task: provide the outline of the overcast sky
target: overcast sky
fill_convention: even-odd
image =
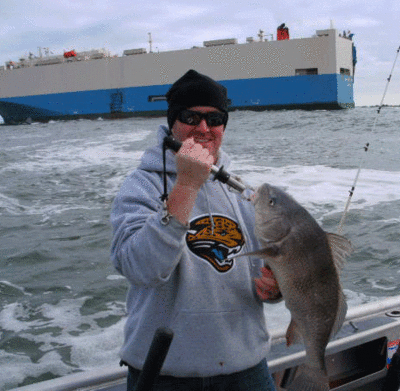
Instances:
[[[355,96],[356,106],[380,104],[400,43],[400,0],[323,0],[319,1],[303,0],[261,0],[255,1],[233,0],[206,0],[195,2],[172,0],[95,0],[1,0],[0,17],[0,65],[9,60],[15,61],[31,52],[37,55],[38,47],[48,47],[55,54],[62,54],[64,50],[74,49],[80,51],[103,47],[120,56],[125,49],[148,47],[148,32],[152,34],[153,50],[183,49],[202,45],[205,40],[229,38],[236,38],[243,44],[248,36],[256,37],[259,29],[264,30],[266,35],[273,34],[275,40],[277,26],[284,22],[289,27],[291,38],[311,37],[316,30],[329,28],[332,20],[338,31],[349,30],[355,34],[354,39],[358,53],[358,60],[355,76]],[[384,103],[400,105],[400,58],[396,64]]]

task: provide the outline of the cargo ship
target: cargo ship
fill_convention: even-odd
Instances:
[[[82,52],[70,51],[58,56],[39,53],[38,57],[31,54],[17,62],[10,61],[0,68],[0,114],[6,124],[13,124],[82,118],[122,118],[132,116],[164,116],[168,107],[164,97],[171,84],[191,68],[211,77],[228,88],[229,110],[313,109],[342,109],[354,107],[353,87],[355,59],[353,37],[341,35],[336,29],[317,30],[310,38],[290,39],[288,29],[284,24],[278,27],[275,40],[260,30],[257,38],[248,37],[243,44],[234,38],[206,41],[202,45],[187,49],[161,52],[152,50],[152,41],[149,33],[149,49],[143,48],[125,50],[122,56],[113,56],[105,49]]]

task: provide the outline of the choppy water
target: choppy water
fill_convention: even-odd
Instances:
[[[123,180],[137,165],[144,149],[152,144],[158,124],[166,122],[165,118],[104,121],[73,121],[0,128],[0,391],[74,372],[107,365],[117,366],[125,309],[126,281],[115,272],[109,260],[111,229],[108,221],[111,203]],[[357,108],[349,111],[327,111],[235,112],[230,115],[224,146],[233,159],[232,170],[254,186],[266,181],[283,187],[310,211],[327,231],[336,231],[360,162],[365,159],[343,232],[357,248],[346,265],[343,282],[350,306],[400,294],[400,108],[383,108],[374,128],[376,108]],[[267,310],[271,329],[287,321],[287,314],[282,315],[282,307],[268,306]],[[365,143],[370,143],[369,152],[364,152]]]

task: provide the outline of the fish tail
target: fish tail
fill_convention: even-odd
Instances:
[[[295,378],[289,385],[286,391],[328,391],[330,390],[328,378],[325,373],[321,370],[312,368],[307,366],[302,366],[299,373]]]

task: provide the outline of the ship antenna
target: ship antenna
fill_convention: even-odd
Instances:
[[[355,189],[361,170],[361,169],[364,164],[364,158],[362,158],[355,178],[352,186],[349,191],[349,195],[338,229],[338,234],[342,233],[343,228],[346,217]],[[400,50],[400,46],[399,46],[389,77],[387,78],[387,82],[385,88],[381,101],[376,114],[372,129],[372,134],[375,130],[377,120],[383,106],[383,104],[394,69]],[[364,152],[368,152],[370,144],[371,143],[367,142],[364,147]]]
[[[148,41],[149,43],[150,53],[152,53],[152,39],[151,32],[148,33],[149,37],[149,41]]]

